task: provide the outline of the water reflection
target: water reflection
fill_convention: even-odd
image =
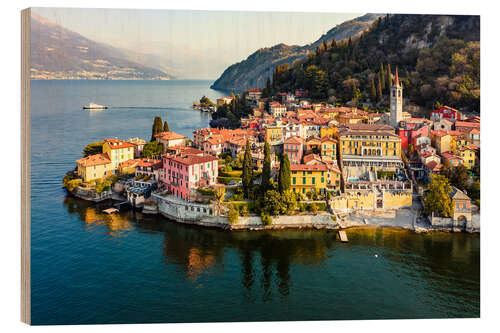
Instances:
[[[65,197],[64,203],[67,207],[69,213],[78,215],[81,221],[85,223],[86,230],[92,231],[97,226],[105,226],[107,230],[107,234],[113,237],[119,237],[125,235],[127,231],[135,229],[131,223],[129,218],[120,214],[106,214],[102,212],[100,205],[87,203],[80,200],[69,197]]]
[[[132,211],[124,213],[108,215],[101,213],[99,207],[73,198],[66,198],[65,203],[69,213],[78,215],[84,223],[85,230],[94,231],[93,225],[105,226],[107,234],[116,237],[131,232],[163,234],[161,253],[167,265],[177,265],[185,280],[195,282],[216,272],[226,272],[225,265],[237,265],[244,298],[247,302],[270,301],[276,296],[289,297],[294,279],[291,272],[292,268],[298,266],[328,269],[332,277],[336,277],[336,261],[342,262],[343,266],[353,270],[354,278],[356,273],[350,261],[352,256],[372,257],[376,254],[385,262],[386,273],[399,277],[410,277],[409,281],[424,281],[432,290],[468,299],[473,306],[479,308],[479,235],[436,233],[418,235],[409,231],[380,228],[352,229],[346,230],[350,241],[346,244],[338,242],[334,231],[302,230],[290,230],[251,232],[231,232],[184,225],[168,221],[160,216],[145,216]],[[328,281],[323,282],[328,287]]]

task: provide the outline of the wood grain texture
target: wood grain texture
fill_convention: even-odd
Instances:
[[[21,97],[21,196],[21,321],[27,324],[31,324],[31,306],[30,302],[31,298],[30,269],[30,172],[30,75],[30,41],[31,29],[30,25],[31,9],[27,8],[21,12]]]

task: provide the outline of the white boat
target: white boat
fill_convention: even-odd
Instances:
[[[84,106],[83,109],[106,109],[109,107],[101,105],[100,105],[93,103],[89,103],[89,104]]]

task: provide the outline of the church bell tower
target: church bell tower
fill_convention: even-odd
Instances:
[[[399,123],[403,118],[402,112],[403,104],[403,96],[402,87],[399,82],[398,74],[398,70],[396,66],[395,80],[390,92],[390,120],[392,127],[399,128]]]

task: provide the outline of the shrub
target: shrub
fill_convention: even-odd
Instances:
[[[244,206],[240,206],[240,215],[245,217],[248,216],[249,212],[248,211],[248,206],[246,205],[242,205]]]
[[[224,169],[219,172],[219,176],[226,177],[232,177],[241,178],[242,174],[242,171],[240,170],[235,170],[233,171],[232,169],[228,171],[225,171]]]
[[[377,178],[380,179],[386,178],[389,179],[393,178],[395,174],[395,171],[390,171],[378,170],[377,173]]]
[[[103,192],[104,191],[109,189],[111,185],[111,181],[104,181],[96,183],[95,190],[96,193],[99,194]]]
[[[331,198],[331,193],[330,192],[326,192],[326,200],[328,200],[328,202]]]
[[[236,182],[240,182],[241,180],[241,178],[237,177],[222,177],[220,176],[217,178],[218,182],[219,183],[224,184],[228,184],[231,180],[235,180]]]
[[[243,211],[245,208],[247,212],[255,212],[256,210],[256,205],[254,201],[234,201],[230,203],[239,211]]]
[[[313,204],[308,205],[308,210],[311,212],[316,213],[318,211],[318,207],[315,203],[311,203]]]
[[[302,203],[299,205],[299,211],[301,212],[305,212],[306,210],[306,205]]]
[[[336,222],[337,221],[337,217],[335,215],[331,215],[331,217],[332,221]]]
[[[263,225],[269,226],[267,225],[272,225],[272,221],[273,223],[271,216],[269,216],[269,215],[265,213],[261,213],[261,217]]]
[[[151,177],[151,175],[147,175],[145,176],[144,176],[143,180],[146,181],[148,181]]]
[[[81,184],[82,184],[82,179],[71,179],[73,180],[68,180],[65,184],[66,188],[70,191],[74,190],[77,187]]]
[[[231,225],[233,225],[237,223],[239,218],[239,214],[238,210],[233,206],[235,205],[231,205],[227,216],[229,221]]]
[[[212,189],[197,188],[199,189],[195,190],[199,193],[203,195],[207,195],[212,196],[214,195],[214,190]]]

